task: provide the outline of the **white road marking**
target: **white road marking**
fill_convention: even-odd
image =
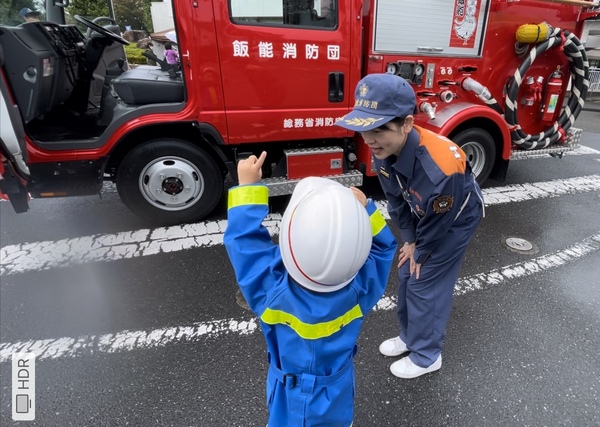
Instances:
[[[242,319],[227,319],[195,323],[189,326],[162,328],[146,331],[142,330],[134,331],[127,330],[112,334],[80,336],[76,338],[66,337],[56,339],[36,340],[0,344],[0,363],[10,361],[13,353],[22,352],[35,352],[38,360],[79,357],[97,353],[117,353],[162,347],[179,342],[197,342],[204,339],[217,338],[230,334],[247,335],[252,334],[258,330],[258,320],[254,317]],[[460,295],[531,275],[536,274],[571,263],[600,250],[600,232],[562,250],[519,263],[506,266],[488,272],[462,278],[458,282],[455,288],[455,296]],[[379,311],[391,310],[395,308],[395,297],[383,297],[378,303],[375,309]]]
[[[223,234],[227,224],[227,220],[221,220],[152,229],[147,229],[111,234],[86,236],[77,238],[9,245],[0,249],[0,276],[94,262],[106,262],[163,253],[168,253],[188,249],[215,246],[223,243]],[[519,184],[490,188],[483,191],[485,201],[487,206],[574,194],[600,190],[600,174],[580,177],[527,184]],[[272,235],[278,235],[281,214],[270,214],[264,223]],[[385,201],[376,201],[377,206],[389,220]]]
[[[600,154],[600,151],[587,146],[579,145],[575,150],[563,153],[570,156],[575,155],[593,155]],[[109,181],[105,181],[101,190],[101,194],[117,194],[117,189],[115,183]],[[552,158],[547,154],[537,154],[533,152],[528,155],[523,155],[517,158],[510,160],[512,161],[523,160]],[[0,198],[0,202],[5,202],[6,200]],[[600,161],[600,158],[595,160]]]

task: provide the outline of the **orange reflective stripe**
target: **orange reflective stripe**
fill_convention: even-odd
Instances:
[[[464,174],[466,170],[466,155],[462,150],[448,139],[444,137],[414,125],[415,130],[420,134],[420,146],[424,146],[432,159],[440,169],[447,177],[457,173]],[[441,142],[446,144],[439,144]]]

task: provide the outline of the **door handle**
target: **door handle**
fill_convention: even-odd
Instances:
[[[329,102],[343,102],[344,98],[344,74],[339,72],[330,72],[328,79],[328,98]]]

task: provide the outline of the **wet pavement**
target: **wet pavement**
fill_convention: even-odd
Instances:
[[[267,418],[265,397],[266,357],[263,337],[253,315],[236,299],[237,287],[222,242],[225,213],[224,204],[204,223],[179,227],[154,228],[140,221],[122,206],[113,187],[108,187],[101,199],[91,197],[34,201],[28,214],[14,215],[8,203],[0,203],[0,243],[2,250],[0,301],[0,425],[65,426],[265,426]],[[486,182],[486,216],[468,250],[457,287],[440,371],[414,380],[400,380],[389,374],[389,365],[396,359],[381,356],[377,350],[379,343],[397,333],[394,309],[395,273],[390,278],[385,298],[365,322],[356,359],[357,384],[355,426],[600,426],[600,227],[597,218],[600,206],[600,113],[586,110],[576,124],[584,129],[580,150],[559,160],[548,156],[511,162],[506,183]],[[36,421],[18,424],[11,421],[10,356],[14,350],[37,349]],[[288,198],[271,199],[272,225],[275,229]],[[532,244],[531,251],[516,251],[505,244],[507,238],[523,238]],[[370,180],[363,190],[377,201],[383,199],[376,181]]]

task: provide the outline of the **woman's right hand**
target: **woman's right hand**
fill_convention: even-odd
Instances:
[[[421,264],[417,264],[414,259],[415,243],[405,243],[400,249],[399,255],[399,259],[398,268],[399,268],[408,260],[410,263],[409,268],[409,272],[411,276],[414,272],[418,280],[420,277],[420,272]]]
[[[411,275],[414,270],[414,259],[415,243],[405,243],[400,249],[399,254],[399,258],[398,269],[407,261],[411,261]]]

